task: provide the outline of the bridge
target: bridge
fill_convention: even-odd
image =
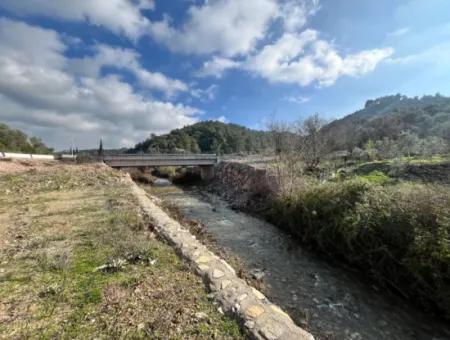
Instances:
[[[113,168],[141,168],[167,166],[200,166],[202,179],[207,180],[214,178],[214,167],[218,162],[218,157],[214,154],[136,154],[124,154],[122,155],[113,155],[103,156],[103,162]]]

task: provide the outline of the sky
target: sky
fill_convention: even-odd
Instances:
[[[317,112],[328,120],[339,118],[362,107],[367,99],[398,93],[410,96],[439,93],[443,95],[450,95],[450,0],[438,0],[170,0],[0,0],[0,121],[43,139],[48,145],[57,149],[68,149],[70,145],[81,148],[96,148],[101,138],[106,148],[129,147],[155,133],[159,134],[203,120],[216,120],[241,124],[253,129],[264,129],[269,121],[295,121]]]

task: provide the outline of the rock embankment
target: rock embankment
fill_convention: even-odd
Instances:
[[[250,165],[240,163],[228,162],[222,162],[216,168],[214,181],[210,184],[209,189],[223,197],[228,201],[233,201],[235,208],[258,212],[266,207],[267,198],[275,191],[275,182],[265,169],[258,169]]]
[[[145,191],[140,188],[129,179],[133,192],[137,198],[145,214],[149,216],[154,225],[156,231],[172,245],[176,248],[180,254],[208,284],[214,298],[218,301],[225,312],[233,314],[241,320],[244,328],[251,338],[260,339],[281,339],[312,340],[314,336],[294,324],[291,318],[277,306],[273,304],[259,291],[249,286],[237,276],[233,268],[210,251],[176,221],[172,219],[156,204],[147,196]]]

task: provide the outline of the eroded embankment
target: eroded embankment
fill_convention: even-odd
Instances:
[[[225,311],[238,317],[251,337],[257,339],[313,339],[312,335],[295,325],[291,318],[277,306],[273,304],[259,291],[249,286],[237,276],[233,268],[223,260],[212,253],[191,234],[176,221],[171,218],[156,204],[147,196],[145,191],[133,183],[130,178],[130,185],[144,212],[152,221],[158,233],[177,249],[181,256],[189,262],[197,273],[202,276],[207,283],[216,300],[220,302]]]

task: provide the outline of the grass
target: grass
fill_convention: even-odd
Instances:
[[[216,307],[209,301],[201,279],[189,272],[179,260],[172,248],[157,240],[148,227],[149,224],[141,214],[127,185],[121,183],[119,173],[93,166],[60,166],[50,170],[28,171],[20,174],[0,175],[0,310],[0,338],[97,338],[208,339],[213,338],[238,339],[243,337],[237,322],[219,313]],[[204,318],[195,317],[200,312],[206,314]]]
[[[389,183],[393,180],[389,177],[383,172],[381,171],[375,170],[365,175],[358,176],[362,179],[374,184],[377,184],[381,185]]]
[[[399,182],[391,184],[383,173],[374,172],[362,178],[355,178],[338,182],[305,181],[295,192],[284,196],[280,195],[270,202],[268,216],[272,222],[288,230],[306,243],[335,258],[339,258],[367,272],[380,283],[417,302],[431,309],[439,310],[445,318],[450,319],[450,222],[450,191],[448,186],[428,185],[415,183]]]

